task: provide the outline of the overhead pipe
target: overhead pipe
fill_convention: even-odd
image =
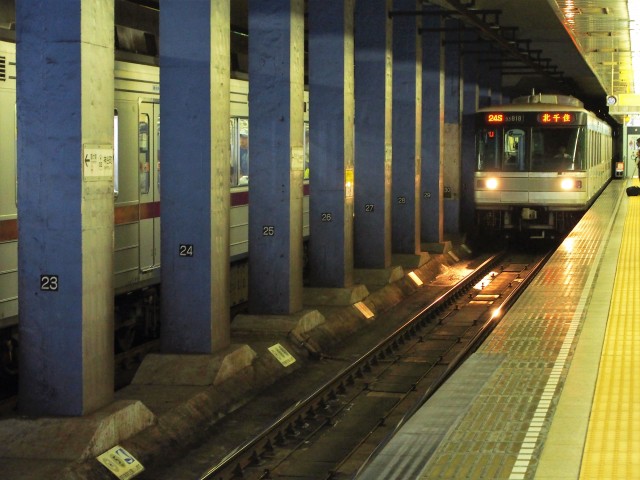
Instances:
[[[474,1],[464,4],[457,0],[438,0],[437,3],[429,2],[422,2],[432,6],[437,6],[444,9],[444,13],[454,14],[460,17],[461,21],[475,29],[483,38],[496,44],[514,58],[526,65],[539,74],[548,77],[556,82],[564,83],[553,77],[558,73],[552,73],[548,71],[549,66],[544,67],[532,58],[528,53],[529,49],[525,53],[519,48],[519,44],[526,43],[528,48],[532,40],[528,39],[524,40],[515,38],[515,33],[518,27],[496,27],[488,24],[477,17],[473,9]],[[513,37],[509,39],[504,37],[499,33],[501,31],[510,31]]]

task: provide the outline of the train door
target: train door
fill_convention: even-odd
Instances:
[[[502,169],[505,171],[526,171],[525,158],[526,149],[524,140],[525,136],[525,131],[518,129],[511,129],[506,132],[504,142],[504,156]]]
[[[158,102],[142,101],[139,103],[138,122],[138,149],[139,161],[138,165],[139,179],[139,260],[140,270],[144,273],[159,268],[160,264],[160,159],[159,126],[160,119]]]

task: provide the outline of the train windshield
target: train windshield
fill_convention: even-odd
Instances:
[[[531,171],[553,171],[576,170],[583,170],[584,146],[584,140],[583,129],[578,127],[564,128],[553,128],[537,127],[532,129],[532,158]]]
[[[547,127],[515,128],[492,127],[479,130],[477,137],[477,171],[541,171],[583,170],[584,148],[584,138],[583,127],[559,127],[551,128]]]

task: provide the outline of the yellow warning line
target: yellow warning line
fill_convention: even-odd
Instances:
[[[579,479],[616,480],[640,479],[640,197],[630,197],[624,226],[611,303],[594,397]]]

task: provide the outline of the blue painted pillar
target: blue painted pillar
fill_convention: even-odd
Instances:
[[[392,101],[392,21],[388,15],[392,4],[391,0],[357,0],[355,19],[355,102],[356,106],[355,129],[355,154],[356,182],[354,209],[354,262],[358,268],[388,268],[391,264],[391,194],[392,134],[391,123]]]
[[[459,39],[460,31],[446,31],[445,36],[445,114],[444,137],[444,189],[443,193],[444,225],[444,233],[459,234],[460,226],[459,218],[460,214],[460,152],[461,90],[461,60]],[[444,27],[451,28],[460,27],[460,22],[453,20],[447,20]]]
[[[110,403],[113,398],[114,355],[113,349],[113,268],[114,203],[113,199],[114,3],[108,0],[54,0],[43,2],[25,0],[16,3],[17,45],[18,174],[19,255],[20,367],[19,408],[26,415],[78,416],[90,413]]]
[[[443,193],[444,187],[444,113],[445,105],[444,58],[443,34],[440,29],[445,25],[440,15],[427,16],[423,18],[422,42],[423,50],[423,61],[422,120],[423,124],[422,137],[422,163],[420,200],[421,204],[421,242],[439,243],[443,241],[444,225]]]
[[[475,117],[479,104],[479,67],[475,54],[463,55],[462,76],[463,82],[462,120],[461,125],[461,208],[460,212],[461,222],[461,231],[468,233],[474,224],[474,204],[473,185],[475,166]],[[466,33],[467,40],[472,40],[476,38],[476,34]]]
[[[304,0],[249,0],[249,70],[250,84],[249,99],[251,123],[251,176],[249,208],[249,240],[250,256],[249,309],[253,314],[288,314],[302,309],[302,271],[303,255],[302,214],[304,157],[303,150],[304,64]]]
[[[181,0],[163,0],[160,16],[161,39],[160,58],[162,125],[162,207],[161,241],[162,249],[162,320],[161,343],[163,352],[210,353],[228,346],[230,336],[228,291],[229,287],[229,120],[229,42],[230,18],[228,1],[191,0],[187,9]]]
[[[340,288],[353,285],[353,235],[354,167],[354,43],[353,35],[354,0],[308,0],[309,38],[310,156],[313,162],[310,169],[310,224],[309,261],[312,286]]]
[[[421,250],[420,243],[420,203],[419,199],[421,163],[422,81],[422,47],[418,30],[421,26],[421,17],[399,15],[393,18],[393,116],[392,125],[393,147],[392,180],[392,249],[394,253],[407,254],[419,254]],[[414,0],[395,0],[394,10],[404,11],[419,10],[423,2]]]

